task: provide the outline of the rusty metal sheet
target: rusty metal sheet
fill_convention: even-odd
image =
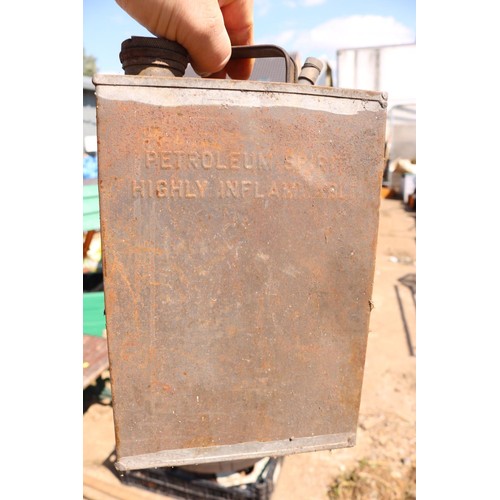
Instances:
[[[95,77],[97,99],[99,182],[106,315],[117,451],[117,468],[123,470],[237,460],[351,446],[355,441],[369,320],[382,174],[386,112],[384,94],[289,84],[99,75]]]

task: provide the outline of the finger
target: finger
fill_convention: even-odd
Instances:
[[[234,80],[248,80],[252,74],[254,63],[254,59],[236,59],[228,62],[226,66],[225,71],[230,78]]]
[[[178,41],[184,46],[189,53],[191,65],[197,73],[204,76],[218,72],[224,68],[231,55],[231,42],[224,24],[224,19],[217,0],[206,0],[202,2],[195,0],[182,0],[178,15],[182,16],[179,22],[180,27],[177,36]],[[183,19],[190,22],[182,22]]]
[[[227,72],[225,68],[215,73],[209,75],[210,78],[221,79],[225,79],[227,75]]]
[[[232,45],[249,45],[253,43],[253,0],[219,0],[225,25],[227,31]],[[252,72],[254,61],[253,59],[242,59],[229,62],[226,67],[227,72],[232,79],[248,79]]]
[[[253,0],[219,0],[219,4],[224,18],[224,23],[232,44],[235,45],[247,45],[253,43]]]

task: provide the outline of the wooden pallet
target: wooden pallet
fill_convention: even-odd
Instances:
[[[83,334],[83,389],[87,388],[92,383],[106,370],[109,368],[109,364],[106,338],[99,337]]]
[[[83,494],[83,498],[86,500],[168,500],[173,497],[163,495],[159,495],[133,486],[125,485],[111,478],[98,478],[88,473],[84,473]]]

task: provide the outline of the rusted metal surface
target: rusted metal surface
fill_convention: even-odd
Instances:
[[[351,446],[355,441],[369,320],[383,163],[386,103],[381,93],[288,84],[97,75],[94,79],[96,85],[99,152],[99,179],[106,313],[118,461],[119,470],[237,460]]]

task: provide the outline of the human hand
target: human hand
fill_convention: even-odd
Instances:
[[[232,79],[249,79],[253,66],[253,60],[249,59],[229,61],[231,53],[231,45],[248,45],[253,43],[253,0],[115,0],[125,11],[154,35],[178,42],[188,51],[192,67],[199,75],[223,78],[228,74]]]

